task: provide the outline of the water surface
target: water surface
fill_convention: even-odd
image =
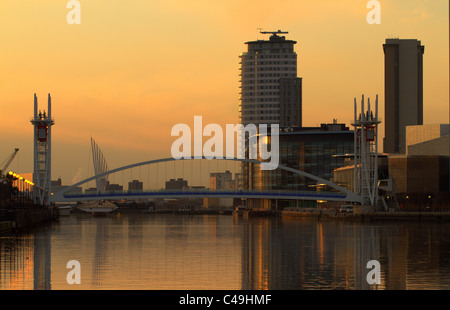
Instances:
[[[119,216],[95,217],[85,214],[73,214],[69,217],[62,217],[58,222],[27,234],[0,238],[0,289],[54,289],[115,289],[153,290],[164,289],[213,290],[270,289],[274,290],[327,289],[390,289],[450,289],[450,227],[449,223],[419,222],[361,223],[340,221],[292,220],[271,217],[246,219],[228,215],[172,215],[133,214]],[[66,278],[69,270],[66,265],[71,260],[78,260],[81,266],[81,284],[68,285]],[[371,260],[379,260],[381,268],[381,284],[369,285],[366,279],[368,273],[367,264]]]

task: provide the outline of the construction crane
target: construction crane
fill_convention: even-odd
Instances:
[[[17,148],[15,148],[15,151],[7,158],[6,163],[2,166],[0,170],[0,174],[3,175],[3,173],[9,166],[15,157],[17,153],[20,150]]]

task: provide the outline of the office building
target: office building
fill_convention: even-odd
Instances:
[[[66,186],[62,185],[62,181],[61,178],[56,179],[58,180],[52,180],[51,183],[52,193],[56,193],[60,191],[64,190],[70,187],[71,186]],[[67,192],[65,193],[70,194],[81,194],[82,192],[82,187],[77,187],[73,188]]]
[[[288,167],[302,171],[327,180],[332,179],[334,169],[344,166],[345,157],[339,155],[352,154],[354,150],[354,133],[346,126],[335,121],[331,124],[322,124],[318,127],[281,128],[279,135],[279,164]],[[244,189],[259,190],[281,190],[304,191],[316,191],[317,181],[282,169],[268,170],[261,170],[259,164],[245,163],[242,172]],[[247,206],[252,208],[265,209],[276,209],[280,210],[287,207],[317,207],[317,201],[303,201],[263,199],[247,199]]]
[[[279,31],[277,32],[270,32],[272,35],[269,40],[261,40],[246,42],[248,48],[247,52],[242,53],[240,57],[241,83],[241,97],[240,102],[241,122],[243,125],[250,124],[279,124],[280,127],[300,127],[302,124],[302,79],[297,77],[297,55],[293,48],[297,41],[288,40],[283,36],[279,36],[280,33],[287,33]]]
[[[133,191],[142,191],[143,189],[143,182],[142,182],[138,180],[133,180],[132,182],[128,182],[128,190]]]
[[[428,125],[407,126],[406,131],[406,140],[407,154],[412,155],[431,155],[450,156],[450,124],[426,124]]]
[[[188,187],[188,181],[183,179],[184,178],[179,178],[177,179],[170,179],[170,180],[165,182],[165,189],[168,190],[187,189]]]
[[[333,174],[331,181],[336,184],[353,192],[355,188],[355,183],[354,179],[355,175],[354,171],[355,167],[353,154],[341,156],[345,159],[343,166],[338,168],[334,169]],[[385,154],[378,154],[378,180],[385,180],[389,178],[388,170],[388,156]]]
[[[450,191],[448,174],[449,158],[448,156],[425,155],[391,155],[389,158],[389,174],[395,181],[398,194],[399,193],[418,193],[422,194],[444,192]]]
[[[123,186],[118,184],[112,184],[108,181],[106,181],[106,184],[105,189],[108,191],[123,191]]]
[[[227,190],[238,189],[239,175],[237,172],[235,175],[235,179],[233,179],[233,175],[230,171],[226,170],[225,172],[210,173],[210,190],[214,191],[215,190]],[[213,207],[233,207],[234,203],[234,198],[229,198],[221,197],[219,198],[204,198],[204,206],[208,208]]]
[[[233,175],[230,171],[226,170],[228,171],[215,173],[210,173],[210,189],[214,190],[217,189],[231,189],[235,188],[235,182],[233,179]]]
[[[94,194],[92,195],[98,194],[98,191],[96,187],[91,187],[86,189],[85,189],[84,193],[87,195]]]
[[[385,57],[385,136],[383,145],[385,153],[406,154],[406,125],[423,125],[423,63],[424,47],[420,41],[413,39],[387,39],[383,46]]]
[[[396,192],[395,198],[398,208],[411,211],[421,211],[425,210],[434,211],[446,211],[450,210],[450,156],[428,155],[391,155],[389,158],[389,175],[394,180]]]

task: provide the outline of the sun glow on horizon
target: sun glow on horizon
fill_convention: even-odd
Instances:
[[[384,58],[382,45],[387,37],[418,38],[425,47],[424,64],[424,123],[447,123],[449,112],[449,82],[448,1],[381,1],[381,25],[367,25],[367,1],[304,1],[280,0],[275,7],[268,0],[228,1],[193,0],[112,2],[103,0],[93,2],[80,0],[82,17],[80,25],[68,25],[66,2],[17,0],[4,3],[0,15],[0,44],[4,47],[0,52],[0,82],[2,115],[6,116],[0,126],[3,138],[3,159],[15,146],[25,150],[21,159],[22,170],[32,170],[32,144],[32,127],[29,121],[32,114],[33,94],[37,93],[42,106],[48,93],[52,95],[55,124],[53,128],[53,172],[66,180],[71,180],[79,168],[87,165],[90,136],[94,136],[102,146],[112,165],[144,160],[151,156],[169,155],[174,138],[169,135],[173,124],[192,122],[193,116],[202,115],[207,123],[227,124],[239,122],[239,55],[246,50],[245,42],[269,37],[260,34],[258,28],[289,31],[287,37],[298,42],[295,48],[298,55],[298,76],[303,78],[303,126],[315,126],[335,120],[348,124],[353,116],[353,98],[380,96],[380,118],[384,118]],[[384,128],[382,124],[379,131],[384,134]]]

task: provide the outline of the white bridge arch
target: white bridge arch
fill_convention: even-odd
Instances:
[[[142,166],[174,161],[192,160],[201,159],[209,159],[203,156],[177,159],[171,158],[165,158],[141,162],[124,166],[93,176],[72,185],[52,195],[51,198],[52,202],[82,201],[91,200],[107,200],[120,199],[165,198],[207,197],[229,197],[252,198],[294,199],[315,200],[344,201],[362,203],[362,198],[353,192],[339,186],[332,182],[305,172],[300,170],[280,165],[276,168],[287,171],[309,178],[336,190],[341,195],[334,195],[318,192],[316,194],[312,192],[288,191],[270,191],[260,192],[253,190],[245,190],[223,191],[218,190],[212,191],[207,190],[183,191],[157,191],[137,193],[138,192],[128,193],[125,190],[122,194],[117,192],[100,192],[96,194],[89,195],[67,194],[71,190],[79,186],[107,175],[141,166]],[[239,158],[223,158],[218,160],[222,160],[246,162],[256,164],[264,164],[265,162],[253,159]]]

